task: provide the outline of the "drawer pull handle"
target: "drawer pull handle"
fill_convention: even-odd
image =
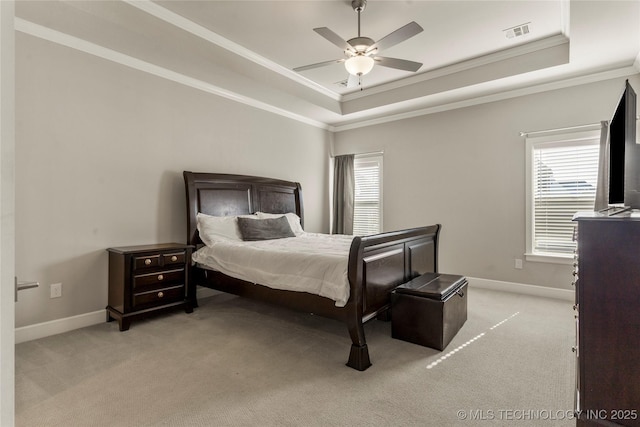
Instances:
[[[157,276],[159,277],[157,277],[159,281],[163,280],[164,278],[165,277],[161,274],[159,275]]]
[[[162,292],[158,292],[157,296],[159,297],[157,298],[162,298],[164,297],[164,293]]]
[[[174,262],[176,262],[178,258],[177,259],[177,255],[176,257],[175,255],[171,257],[171,261]]]
[[[150,265],[152,261],[150,260],[152,259],[145,259],[145,262],[144,260],[145,265]]]

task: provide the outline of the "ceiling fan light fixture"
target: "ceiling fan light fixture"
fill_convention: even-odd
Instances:
[[[350,58],[345,61],[345,67],[347,71],[351,74],[356,76],[360,76],[365,75],[371,71],[374,65],[374,59],[368,56],[362,55],[357,55]]]
[[[400,70],[416,72],[422,67],[423,63],[394,58],[390,58],[377,55],[379,51],[387,49],[412,37],[423,31],[422,27],[414,21],[401,27],[377,41],[361,35],[361,13],[366,6],[367,0],[351,0],[352,9],[358,14],[358,26],[357,37],[345,40],[327,27],[320,27],[312,29],[318,34],[342,50],[346,58],[327,61],[296,68],[293,71],[303,71],[314,68],[322,67],[338,63],[344,63],[349,76],[347,87],[354,87],[354,82],[361,86],[362,76],[367,74],[373,69],[375,62],[381,66]]]

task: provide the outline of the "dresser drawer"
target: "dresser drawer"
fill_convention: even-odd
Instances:
[[[184,285],[175,286],[147,292],[137,293],[133,295],[133,308],[138,310],[184,300],[185,296],[185,290]]]
[[[138,292],[148,290],[163,288],[176,283],[184,285],[185,273],[184,267],[179,269],[158,271],[152,273],[135,275],[133,278],[133,291]]]

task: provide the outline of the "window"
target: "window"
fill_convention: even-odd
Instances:
[[[597,181],[599,146],[599,131],[591,131],[541,137],[527,138],[527,259],[534,261],[559,262],[572,258],[575,245],[573,238],[574,224],[572,220],[574,214],[579,211],[593,211]]]
[[[353,234],[362,236],[374,234],[382,232],[382,154],[374,154],[372,155],[356,155],[354,161],[355,190]]]

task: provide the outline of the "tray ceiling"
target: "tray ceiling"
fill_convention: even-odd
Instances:
[[[377,40],[413,20],[424,28],[423,32],[385,51],[381,55],[423,62],[422,68],[415,73],[377,66],[362,79],[362,88],[350,89],[338,84],[349,76],[341,63],[297,73],[292,68],[343,57],[341,50],[313,31],[317,27],[327,27],[345,39],[357,36],[357,16],[348,1],[18,1],[16,5],[16,27],[18,31],[72,47],[159,75],[318,126],[339,130],[374,122],[457,107],[522,93],[632,74],[639,71],[640,33],[640,2],[636,1],[370,1],[361,16],[361,34]],[[515,37],[512,28],[527,24],[529,33]]]

